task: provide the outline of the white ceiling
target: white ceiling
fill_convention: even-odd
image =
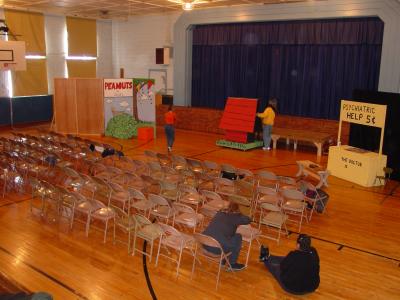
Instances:
[[[104,19],[125,19],[131,16],[139,15],[162,14],[177,12],[182,11],[182,5],[165,0],[74,0],[0,0],[0,6],[7,9],[11,9],[44,13],[51,14],[56,14],[81,17],[85,18]],[[268,5],[282,3],[304,2],[309,0],[201,0],[202,3],[194,3],[194,9],[203,9],[217,7],[224,7],[242,5]],[[184,1],[200,1],[198,0],[181,0]]]

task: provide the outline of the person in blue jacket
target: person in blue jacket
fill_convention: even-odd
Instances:
[[[204,234],[212,237],[220,243],[222,248],[225,253],[231,252],[229,258],[229,262],[233,271],[238,271],[244,269],[245,265],[236,262],[240,253],[242,242],[242,236],[236,232],[239,225],[245,225],[250,224],[251,218],[240,213],[238,204],[234,202],[230,202],[228,208],[217,212],[203,233]],[[215,254],[220,254],[220,249],[206,246],[206,250]]]

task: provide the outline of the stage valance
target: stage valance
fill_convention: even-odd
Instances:
[[[287,45],[291,44],[296,45],[328,45],[332,44],[337,45],[382,44],[382,35],[384,24],[378,17],[369,17],[367,18],[333,19],[327,20],[309,20],[289,21],[250,23],[220,24],[203,25],[197,26],[193,31],[193,45]]]

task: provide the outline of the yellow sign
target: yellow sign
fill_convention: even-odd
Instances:
[[[386,105],[380,105],[368,103],[350,101],[346,100],[341,100],[340,121],[344,121],[352,123],[382,128],[384,128],[385,124],[386,112]]]

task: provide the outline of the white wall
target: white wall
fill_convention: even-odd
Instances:
[[[147,78],[149,69],[167,69],[167,88],[173,88],[173,64],[176,57],[172,58],[168,66],[160,65],[155,65],[155,49],[167,46],[173,46],[174,42],[172,38],[173,27],[176,20],[182,13],[159,15],[137,17],[133,17],[126,21],[113,21],[112,43],[113,47],[113,61],[114,77],[119,77],[120,68],[124,68],[125,78],[131,78],[136,77]]]
[[[64,47],[65,31],[66,21],[64,16],[45,15],[45,33],[46,45],[47,67],[47,74],[49,90],[48,93],[53,95],[54,91],[54,78],[62,78],[66,77],[67,72],[65,58],[66,54],[66,50]]]
[[[10,72],[11,71],[0,71],[0,97],[9,97],[9,93],[10,93],[8,84],[8,80],[7,78]],[[4,10],[2,9],[0,9],[0,19],[4,20],[5,19]],[[5,36],[3,34],[0,38],[1,40],[5,40]]]
[[[112,21],[107,21],[97,20],[97,51],[98,55],[97,62],[97,78],[113,78],[113,57],[112,53],[113,49],[112,44]]]

